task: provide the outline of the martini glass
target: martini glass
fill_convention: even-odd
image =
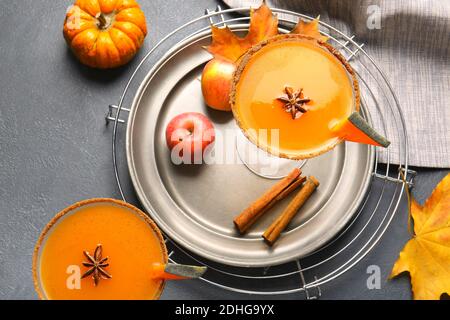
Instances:
[[[33,257],[33,276],[36,290],[40,299],[51,300],[115,300],[119,299],[148,300],[159,299],[165,286],[166,280],[181,280],[198,278],[206,271],[206,267],[189,266],[169,263],[165,241],[158,227],[147,215],[137,208],[127,203],[113,199],[92,199],[77,203],[67,208],[55,216],[44,229],[36,245]]]
[[[244,164],[253,172],[261,177],[277,179],[284,177],[296,167],[302,167],[307,160],[331,150],[345,140],[351,140],[351,136],[344,131],[344,126],[338,126],[360,110],[359,89],[354,71],[342,56],[330,45],[302,35],[281,35],[255,46],[244,55],[237,68],[232,86],[231,103],[233,114],[241,131],[236,140],[237,151]]]

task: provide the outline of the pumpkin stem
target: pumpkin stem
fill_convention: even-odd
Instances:
[[[98,24],[98,28],[102,30],[108,29],[111,25],[111,19],[108,17],[103,13],[98,13],[96,17],[98,21],[97,26]]]

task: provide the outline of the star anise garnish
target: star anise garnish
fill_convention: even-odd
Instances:
[[[292,118],[295,119],[301,118],[300,117],[309,110],[305,104],[309,103],[311,100],[303,95],[303,89],[300,89],[294,92],[293,88],[286,86],[284,90],[285,94],[276,99],[284,103],[284,108],[286,112],[291,113]]]
[[[108,257],[102,258],[102,245],[98,244],[94,252],[94,256],[91,256],[87,250],[83,252],[89,262],[83,262],[83,265],[90,268],[83,274],[81,278],[85,278],[91,275],[94,280],[94,284],[96,287],[101,279],[109,279],[113,277],[107,272],[103,269],[109,266],[109,263],[107,263]]]

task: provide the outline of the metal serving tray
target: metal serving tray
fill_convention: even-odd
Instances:
[[[141,203],[164,232],[180,245],[205,258],[228,265],[246,267],[261,267],[281,264],[310,254],[331,240],[351,219],[362,202],[371,180],[375,155],[374,147],[352,143],[344,143],[324,155],[309,160],[302,168],[304,174],[316,176],[322,183],[272,249],[262,241],[261,234],[286,206],[290,199],[286,199],[272,209],[244,236],[239,235],[233,225],[233,218],[270,187],[275,181],[262,178],[249,171],[244,164],[176,165],[172,163],[165,141],[165,127],[172,117],[185,112],[201,112],[212,120],[217,131],[224,132],[229,129],[238,129],[231,114],[212,110],[205,105],[202,98],[200,77],[204,64],[212,58],[202,47],[211,43],[211,33],[207,31],[176,45],[154,66],[141,84],[135,96],[128,121],[126,140],[127,161],[131,178]],[[229,143],[227,152],[235,152],[233,143]]]

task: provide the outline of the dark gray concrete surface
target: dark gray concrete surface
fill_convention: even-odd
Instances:
[[[21,0],[17,1],[0,1],[0,117],[0,299],[36,299],[31,277],[31,259],[34,244],[41,230],[55,213],[74,202],[91,197],[119,197],[112,173],[111,152],[111,127],[105,127],[104,116],[108,105],[117,101],[130,74],[144,53],[159,39],[175,27],[202,14],[204,8],[214,8],[217,2],[213,0],[182,1],[178,0],[165,1],[145,0],[140,1],[148,17],[149,35],[144,48],[136,59],[126,67],[112,71],[100,72],[81,66],[71,55],[62,36],[62,25],[66,8],[71,4],[70,0],[59,1],[49,0]],[[332,283],[322,287],[324,299],[409,299],[411,295],[407,276],[393,281],[386,280],[399,251],[409,237],[406,227],[406,202],[402,201],[399,211],[387,233],[378,246],[356,267]],[[227,292],[199,281],[170,283],[163,295],[163,299],[201,299],[256,298],[251,296]],[[425,200],[436,184],[448,171],[419,169],[414,194],[419,201]],[[373,264],[380,266],[382,274],[382,286],[380,290],[368,290],[366,286],[366,268]],[[303,298],[302,293],[284,296],[291,299]]]

